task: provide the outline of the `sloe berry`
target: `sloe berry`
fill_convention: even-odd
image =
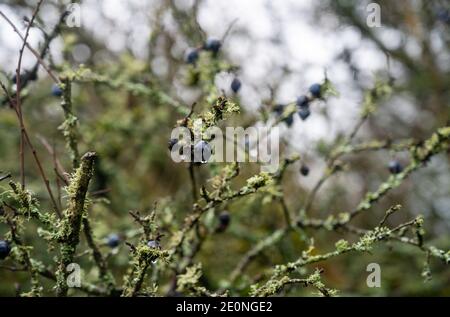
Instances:
[[[241,86],[242,85],[240,80],[238,78],[234,78],[231,84],[231,88],[234,93],[236,93],[240,90]]]
[[[389,162],[388,167],[389,171],[393,174],[398,174],[402,172],[403,170],[403,168],[400,162],[396,160],[394,160]]]
[[[309,90],[311,94],[314,98],[321,98],[321,87],[322,89],[321,85],[316,83],[311,86],[310,86]]]
[[[306,120],[310,115],[311,113],[309,107],[301,107],[298,113],[300,117],[302,120]]]
[[[170,139],[168,142],[168,147],[169,151],[172,151],[173,147],[178,143],[178,139]]]
[[[306,95],[302,95],[298,97],[296,103],[298,107],[308,107],[309,105],[309,100]]]
[[[309,167],[305,165],[302,165],[300,169],[300,173],[304,176],[308,176],[308,175],[310,171]]]
[[[208,39],[204,45],[204,48],[205,50],[213,52],[215,54],[217,54],[220,49],[222,44],[221,44],[220,40],[212,38],[210,39]]]
[[[186,55],[185,59],[188,64],[195,64],[199,57],[199,53],[197,49],[190,49]]]
[[[121,240],[118,234],[112,233],[107,238],[107,245],[112,248],[116,248],[120,243]]]
[[[52,85],[51,94],[56,97],[61,97],[63,93],[63,91],[57,84],[53,84],[55,85]]]
[[[4,240],[0,240],[0,260],[2,260],[4,259],[10,254],[11,248],[10,244],[6,241]]]

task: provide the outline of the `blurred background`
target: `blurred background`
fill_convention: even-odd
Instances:
[[[46,59],[55,72],[83,65],[113,80],[137,82],[160,90],[185,107],[204,98],[202,88],[186,84],[186,52],[191,48],[201,46],[207,38],[223,39],[219,58],[233,65],[232,71],[216,73],[213,83],[241,106],[241,114],[226,124],[237,126],[250,126],[264,120],[264,111],[277,103],[289,103],[306,92],[311,84],[324,81],[325,73],[339,92],[339,97],[332,97],[313,106],[311,118],[303,122],[296,115],[292,126],[281,124],[284,155],[299,153],[311,172],[306,178],[299,172],[300,163],[290,167],[283,185],[286,201],[294,212],[304,204],[306,196],[323,174],[326,164],[325,155],[336,140],[350,131],[359,119],[364,91],[373,87],[376,77],[389,77],[395,82],[393,94],[368,121],[357,136],[355,141],[408,139],[423,140],[450,121],[450,6],[447,1],[374,1],[381,6],[381,27],[369,27],[366,22],[368,1],[256,0],[163,0],[159,1],[117,0],[80,0],[81,27],[62,26],[60,34],[52,41]],[[128,210],[149,210],[156,200],[160,210],[160,225],[170,233],[190,210],[192,201],[188,169],[170,159],[167,144],[173,125],[184,116],[174,107],[155,97],[101,84],[77,83],[73,88],[73,104],[80,123],[80,152],[95,150],[99,155],[92,192],[98,199],[92,207],[96,237],[101,241],[112,232],[127,236],[134,225]],[[351,254],[319,264],[325,269],[324,280],[328,286],[340,290],[341,295],[450,296],[450,270],[438,261],[431,261],[432,279],[425,282],[421,273],[426,257],[412,247],[395,244],[386,244],[375,249],[372,254]],[[420,214],[425,216],[426,242],[446,250],[450,248],[450,177],[449,153],[437,156],[355,222],[360,227],[370,229],[378,224],[386,209],[393,204],[401,204],[403,209],[388,220],[394,226]],[[229,228],[224,232],[209,236],[196,258],[203,263],[205,285],[214,289],[228,276],[240,257],[260,240],[283,225],[282,211],[276,204],[264,202],[256,196],[234,202],[225,207],[232,216]],[[409,153],[381,150],[351,155],[344,158],[347,168],[329,180],[320,190],[312,206],[311,215],[322,217],[353,209],[368,190],[374,190],[389,177],[388,162],[395,159],[406,165]],[[48,174],[52,175],[53,161],[42,140],[53,146],[65,169],[70,172],[70,163],[59,127],[63,119],[60,100],[50,95],[52,81],[41,67],[36,80],[28,84],[23,108],[25,120]],[[18,146],[20,137],[17,119],[7,104],[3,101],[0,110],[0,171],[11,172],[15,180],[19,181]],[[271,266],[298,258],[305,246],[294,234],[262,253],[248,269],[248,274],[254,276]],[[4,19],[0,19],[0,79],[11,87],[21,41]],[[37,49],[45,40],[44,32],[50,33],[69,1],[44,1],[37,20],[37,27],[32,28],[29,43]],[[30,17],[37,1],[2,0],[0,10],[25,32],[24,16]],[[18,288],[27,286],[27,275],[0,269],[0,295],[14,295]],[[40,199],[43,209],[50,205],[30,154],[26,153],[27,183]],[[312,235],[318,253],[330,252],[339,238],[353,241],[355,237],[313,230]],[[123,274],[128,257],[128,248],[124,244],[111,254],[109,261],[118,277]],[[366,287],[366,265],[373,262],[380,263],[382,271],[382,288]],[[35,256],[45,261],[53,256],[39,240],[35,241],[36,230],[31,227],[28,239],[35,248]],[[204,184],[215,169],[203,166],[197,172],[199,184]],[[258,172],[257,166],[243,163],[241,181]],[[230,91],[230,84],[235,75],[241,79],[242,88],[235,97]],[[36,63],[34,56],[25,50],[23,69],[31,69]],[[299,287],[286,290],[285,295],[309,295],[312,291]],[[95,274],[87,262],[81,265],[87,276]],[[0,238],[7,229],[2,223],[0,230]]]

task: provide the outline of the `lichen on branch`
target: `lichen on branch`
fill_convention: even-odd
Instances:
[[[59,264],[57,274],[57,278],[56,291],[58,296],[66,296],[68,289],[66,278],[68,277],[67,266],[73,261],[76,250],[80,240],[80,235],[82,219],[86,210],[86,196],[89,184],[93,174],[94,164],[96,156],[96,152],[87,152],[81,159],[80,167],[75,171],[70,180],[70,184],[66,189],[68,196],[68,205],[63,215],[58,234],[57,239],[60,244],[60,253]]]

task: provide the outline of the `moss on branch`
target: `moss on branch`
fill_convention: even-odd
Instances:
[[[59,264],[57,274],[57,280],[56,291],[58,296],[67,296],[68,287],[66,279],[68,275],[67,270],[67,266],[73,261],[76,250],[79,243],[81,226],[83,216],[86,210],[86,196],[89,184],[93,174],[94,163],[96,156],[96,152],[88,152],[82,157],[80,166],[73,175],[67,188],[68,200],[68,204],[67,208],[64,212],[64,217],[62,220],[58,234],[58,240],[60,244],[60,253]]]

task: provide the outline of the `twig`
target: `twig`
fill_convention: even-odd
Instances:
[[[397,211],[401,209],[401,207],[399,204],[388,209],[379,224],[378,227],[382,227],[385,223],[387,221],[388,217]]]
[[[230,33],[232,29],[239,19],[237,18],[235,18],[230,24],[227,29],[223,35],[221,39],[221,42],[224,43],[224,42]]]
[[[110,291],[114,289],[115,285],[114,279],[112,275],[108,269],[107,263],[95,242],[89,220],[86,215],[83,219],[83,229],[86,240],[89,247],[91,248],[94,260],[96,264],[99,269],[99,273],[100,279],[106,283],[106,288]]]
[[[194,168],[194,164],[195,163],[191,162],[189,164],[188,170],[189,168],[189,174],[191,182],[192,192],[193,200],[195,201],[198,199],[197,192],[196,180],[195,175]]]
[[[31,294],[34,296],[41,296],[41,288],[38,277],[38,270],[31,259],[30,250],[23,244],[22,240],[19,236],[18,227],[15,217],[8,217],[7,220],[8,226],[9,224],[12,239],[17,246],[19,251],[18,254],[19,258],[18,261],[23,263],[29,272],[31,276],[31,286],[32,284]]]
[[[55,174],[57,174],[58,179],[60,179],[67,185],[69,184],[69,180],[67,176],[68,175],[61,163],[59,159],[57,158],[55,148],[49,144],[47,140],[42,136],[41,135],[37,135],[38,139],[52,157],[54,162],[54,168]]]
[[[0,176],[0,181],[2,181],[11,177],[11,174],[9,173],[5,174],[7,175]]]
[[[40,0],[37,5],[33,13],[28,25],[26,29],[25,35],[22,39],[23,43],[19,53],[18,65],[16,71],[16,100],[15,104],[17,111],[19,115],[19,119],[21,132],[20,145],[20,169],[22,189],[26,188],[25,187],[25,173],[24,150],[24,127],[22,111],[20,94],[21,90],[21,68],[24,50],[26,45],[30,30],[33,24],[43,0]],[[0,10],[0,13],[6,20],[10,22],[2,12]]]

